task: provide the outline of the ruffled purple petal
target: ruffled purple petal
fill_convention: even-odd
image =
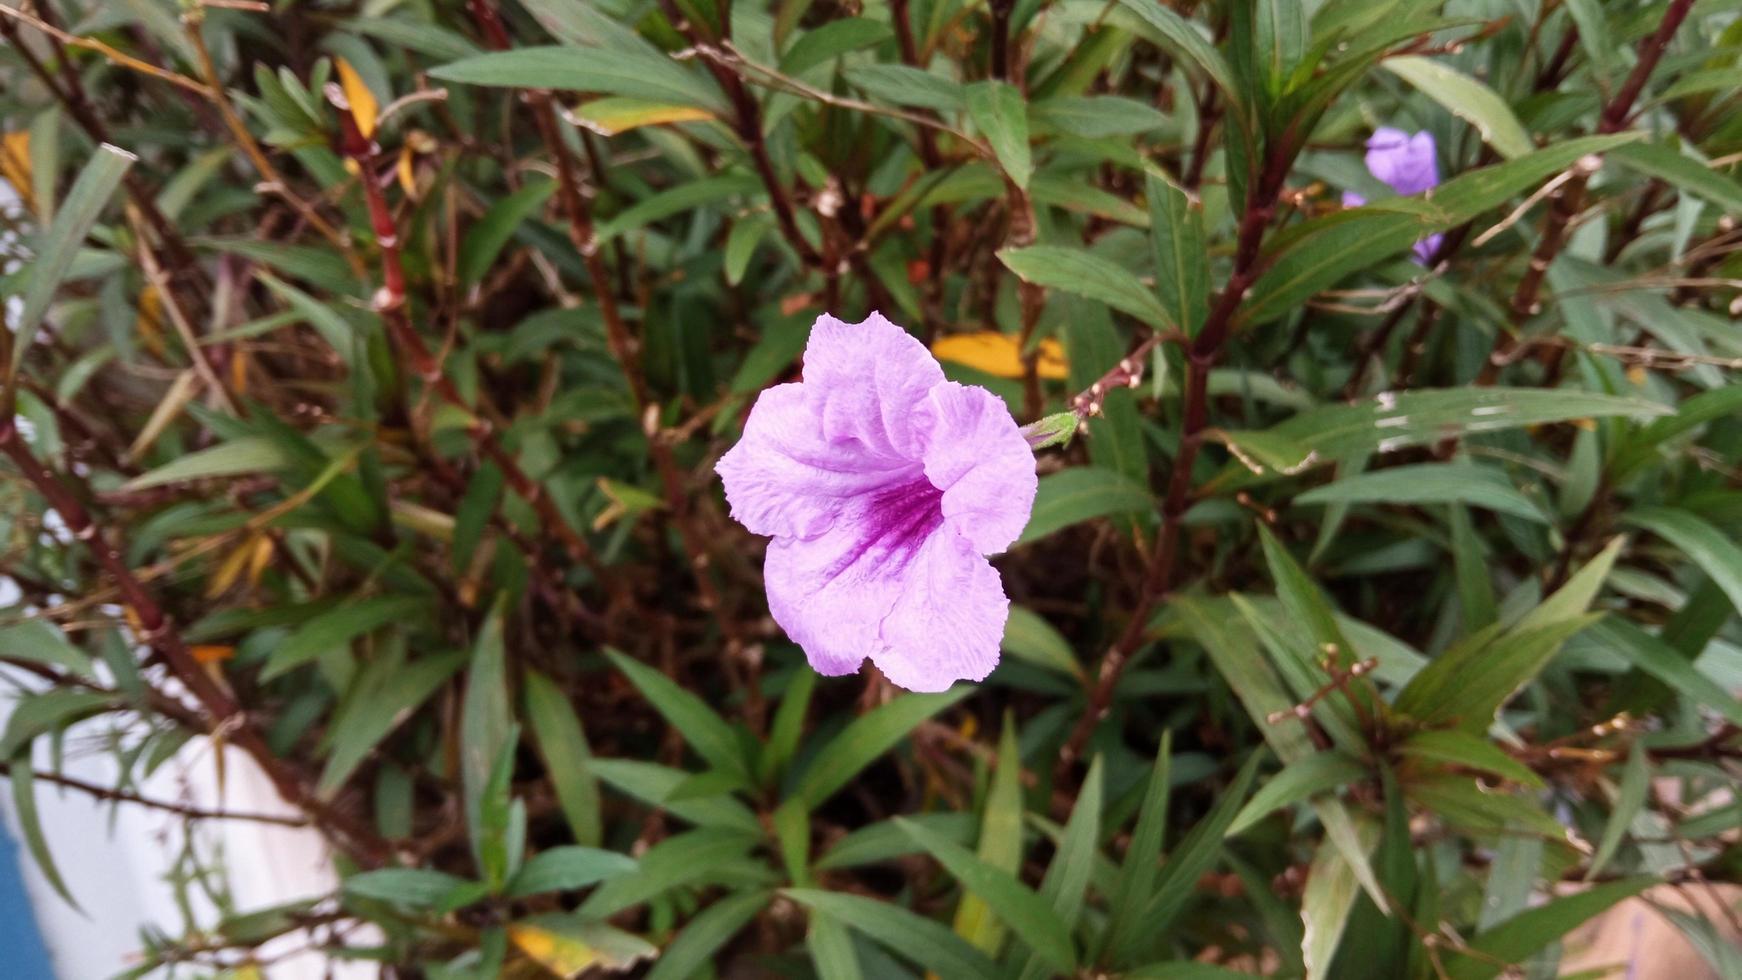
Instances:
[[[916,468],[907,481],[895,481],[851,499],[828,531],[812,539],[776,538],[769,547],[764,572],[771,614],[792,639],[804,649],[813,667],[825,676],[849,673],[882,649],[880,626],[903,592],[914,587],[909,572],[935,532],[943,527],[942,495]]]
[[[851,438],[873,455],[918,460],[921,448],[912,415],[932,386],[944,381],[940,366],[924,345],[881,315],[874,312],[859,324],[848,324],[824,313],[814,324],[804,358],[804,384],[821,411],[823,433],[832,443]]]
[[[882,625],[883,650],[872,655],[874,662],[894,684],[916,692],[946,691],[957,680],[982,681],[997,664],[1009,606],[998,572],[977,551],[977,547],[946,526],[931,536],[904,572],[907,581]]]
[[[1414,254],[1416,261],[1423,265],[1431,264],[1441,245],[1444,235],[1439,232],[1417,242],[1414,247]]]
[[[943,493],[942,510],[949,524],[982,554],[1000,552],[1019,536],[1029,518],[1038,484],[1033,454],[1004,401],[984,388],[945,382],[933,387],[919,415],[926,421],[923,461],[926,477]]]
[[[913,478],[920,470],[916,463],[878,456],[851,442],[831,443],[824,438],[821,414],[805,384],[786,384],[769,388],[760,395],[747,420],[743,437],[716,465],[734,518],[756,534],[809,538],[829,529],[850,499],[895,481]]]
[[[1435,140],[1431,133],[1426,130],[1412,135],[1391,127],[1383,127],[1376,130],[1367,143],[1366,166],[1374,177],[1391,187],[1400,195],[1414,195],[1435,187],[1440,183]]]

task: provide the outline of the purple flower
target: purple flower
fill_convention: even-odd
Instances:
[[[816,320],[804,355],[804,380],[764,390],[749,415],[742,440],[717,463],[733,516],[754,533],[772,536],[764,566],[770,612],[821,675],[852,674],[868,656],[892,682],[914,691],[945,691],[956,679],[981,680],[996,664],[1009,605],[997,572],[984,557],[1010,545],[1027,524],[1038,484],[1032,452],[1002,400],[983,388],[948,382],[924,345],[875,312],[860,324],[848,324],[826,314]]]
[[[1430,190],[1440,183],[1436,143],[1432,134],[1427,131],[1411,134],[1389,127],[1380,127],[1368,141],[1365,164],[1372,175],[1401,195],[1414,195]],[[1428,264],[1439,248],[1443,235],[1435,234],[1416,243],[1414,253],[1419,263]],[[1366,203],[1364,197],[1353,192],[1345,192],[1343,202],[1346,207],[1357,207]]]

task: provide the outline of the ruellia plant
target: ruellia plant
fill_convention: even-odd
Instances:
[[[1742,706],[1742,327],[1742,4],[1726,0],[0,0],[0,170],[6,196],[0,390],[0,666],[9,702],[0,753],[22,842],[70,903],[36,800],[48,792],[170,815],[187,900],[140,936],[134,975],[255,977],[292,951],[392,977],[1206,978],[1419,979],[1625,975],[1662,950],[1634,939],[1591,953],[1586,937],[1661,920],[1716,977],[1740,977]],[[331,858],[330,889],[243,907],[220,884],[239,861],[203,831],[240,815],[152,793],[152,774],[224,761],[256,769]],[[68,757],[111,756],[111,783],[67,775]]]

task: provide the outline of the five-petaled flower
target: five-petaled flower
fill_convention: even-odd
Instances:
[[[802,381],[764,390],[748,417],[743,438],[717,465],[734,518],[755,533],[771,536],[764,571],[770,612],[820,674],[852,674],[868,656],[894,684],[916,691],[942,691],[959,679],[982,680],[996,664],[1009,606],[999,575],[985,557],[1011,545],[1028,521],[1038,484],[1033,455],[1002,399],[983,388],[946,381],[933,355],[901,328],[875,313],[856,325],[823,314],[815,323],[805,352]]]
[[[1401,195],[1413,195],[1428,191],[1440,183],[1436,143],[1432,133],[1424,130],[1413,135],[1391,127],[1380,127],[1366,143],[1365,165],[1371,174]],[[1444,236],[1436,234],[1415,243],[1414,256],[1422,265],[1431,262]],[[1356,207],[1366,203],[1365,198],[1354,192],[1344,192],[1343,201],[1345,206]]]

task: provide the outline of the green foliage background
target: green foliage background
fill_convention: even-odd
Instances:
[[[24,200],[7,218],[0,533],[18,603],[0,614],[0,658],[14,702],[0,751],[33,856],[54,877],[33,806],[68,750],[112,752],[121,772],[108,806],[159,806],[131,790],[192,738],[217,737],[249,754],[332,847],[341,890],[281,908],[232,908],[143,936],[139,974],[236,975],[268,940],[293,935],[396,976],[761,976],[1474,978],[1555,975],[1561,935],[1655,884],[1703,890],[1738,878],[1742,569],[1742,334],[1738,330],[1742,22],[1731,0],[1205,0],[659,0],[372,0],[349,2],[4,1],[0,170]],[[1075,411],[1081,437],[1038,454],[1042,489],[1024,539],[998,562],[1014,606],[998,671],[943,695],[903,695],[874,675],[820,680],[766,614],[757,540],[727,518],[712,470],[760,389],[793,376],[812,319],[881,310],[930,343],[968,333],[1004,356],[947,361],[949,375],[999,392],[1022,422]],[[1362,167],[1363,140],[1380,125],[1433,133],[1446,183],[1420,197],[1393,196]],[[1717,916],[1676,918],[1717,975],[1738,976],[1732,891]],[[1429,234],[1447,236],[1429,265],[1409,254]]]

